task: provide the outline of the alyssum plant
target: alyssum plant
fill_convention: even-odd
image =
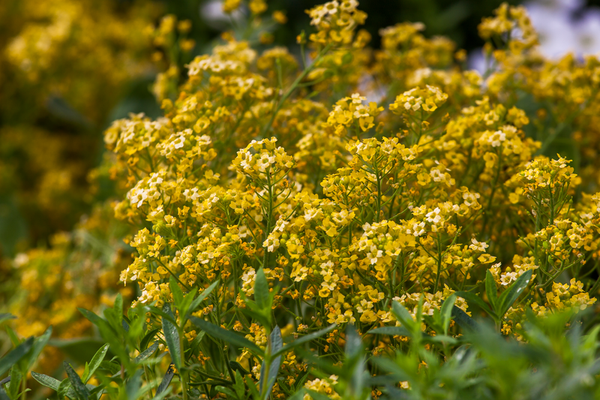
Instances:
[[[110,346],[101,348],[80,377],[65,366],[69,378],[61,382],[36,374],[34,378],[70,398],[141,398],[177,396],[184,398],[345,398],[566,398],[574,394],[591,398],[599,393],[596,328],[591,317],[581,323],[568,316],[594,304],[599,286],[600,201],[598,165],[600,64],[597,58],[546,60],[537,51],[537,37],[523,8],[502,6],[479,26],[489,60],[485,77],[459,67],[464,54],[445,38],[424,38],[421,24],[401,24],[381,30],[382,50],[368,49],[369,34],[357,29],[366,17],[355,0],[332,1],[308,11],[315,32],[297,37],[304,57],[299,63],[285,48],[274,47],[259,53],[235,31],[224,35],[226,42],[192,61],[176,96],[162,98],[164,117],[154,120],[138,114],[115,122],[105,133],[105,143],[114,156],[105,167],[127,190],[114,208],[116,215],[138,229],[129,242],[136,252],[132,263],[120,274],[123,284],[140,286],[140,294],[124,319],[121,300],[101,318],[83,310]],[[264,1],[250,1],[251,19],[242,33],[251,37]],[[556,148],[567,150],[553,159],[545,155]],[[97,385],[85,385],[96,370]],[[169,78],[163,75],[157,84],[167,85]]]

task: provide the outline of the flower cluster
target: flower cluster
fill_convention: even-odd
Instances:
[[[402,305],[426,335],[412,335],[410,340],[425,341],[446,357],[454,349],[452,336],[461,334],[457,324],[441,320],[450,316],[445,301],[454,302],[464,318],[486,312],[504,334],[520,335],[518,327],[530,309],[540,315],[592,306],[600,283],[592,277],[600,261],[600,194],[593,194],[600,184],[594,150],[583,149],[572,167],[566,153],[550,158],[547,153],[574,131],[572,145],[600,142],[596,132],[600,105],[592,82],[598,82],[599,61],[569,59],[554,63],[535,54],[535,35],[522,8],[500,7],[495,18],[482,22],[483,39],[495,41],[496,68],[485,77],[460,68],[461,54],[448,39],[425,39],[422,24],[401,24],[382,30],[382,50],[367,52],[365,34],[354,44],[354,29],[366,18],[355,0],[339,0],[308,10],[317,32],[309,37],[318,50],[306,67],[281,47],[258,53],[249,41],[236,41],[231,33],[208,54],[198,56],[187,65],[189,75],[172,96],[160,89],[164,116],[155,119],[134,114],[114,122],[104,135],[110,153],[101,168],[110,173],[123,193],[113,207],[117,218],[127,221],[135,231],[125,238],[135,254],[119,275],[124,287],[140,289],[134,307],[165,306],[164,310],[210,288],[210,295],[190,314],[202,322],[233,331],[235,344],[246,343],[247,350],[220,346],[222,338],[188,324],[181,325],[181,354],[194,369],[182,368],[180,381],[189,373],[207,397],[216,395],[205,387],[206,377],[219,382],[244,370],[246,386],[265,381],[262,354],[276,347],[279,333],[287,342],[335,324],[339,325],[309,344],[310,349],[335,364],[345,363],[346,326],[352,324],[369,352],[384,354],[407,348],[409,316],[397,310]],[[304,388],[335,398],[341,397],[337,376],[312,375],[306,361],[291,353],[281,357],[283,376],[273,384],[273,396]],[[567,112],[553,105],[557,88],[568,87]],[[159,331],[166,326],[164,314],[148,313],[147,325]],[[385,88],[377,102],[365,103],[376,82]],[[252,18],[263,12],[264,2],[251,1]],[[224,2],[227,13],[237,9],[241,2]],[[175,20],[164,20],[165,32],[173,33]],[[376,328],[395,333],[383,339]],[[523,92],[531,96],[531,104],[524,104]],[[347,75],[336,74],[349,67]]]

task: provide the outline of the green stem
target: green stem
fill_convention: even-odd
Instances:
[[[328,51],[331,46],[332,45],[328,44],[319,53],[312,64],[301,73],[292,84],[290,87],[279,101],[275,110],[272,115],[270,120],[264,127],[262,131],[262,138],[266,137],[267,132],[269,131],[279,111],[285,102],[291,95],[301,82],[306,76],[315,66],[318,62]]]

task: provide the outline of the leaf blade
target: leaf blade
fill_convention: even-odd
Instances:
[[[246,348],[258,355],[264,358],[264,351],[254,343],[243,337],[199,318],[193,316],[189,318],[191,322],[211,336],[225,341],[231,344]]]
[[[508,289],[504,291],[500,297],[499,302],[500,313],[501,313],[500,317],[501,319],[504,315],[521,294],[530,282],[533,274],[533,270],[528,270],[521,275]]]
[[[34,338],[30,337],[19,345],[0,360],[0,376],[4,375],[11,367],[22,359],[29,351],[32,347],[34,343]]]
[[[173,362],[179,371],[182,367],[182,357],[180,345],[180,338],[179,334],[178,327],[169,320],[163,317],[162,320],[162,325],[166,343]],[[165,304],[163,311],[167,314],[172,316],[171,310],[169,305]]]

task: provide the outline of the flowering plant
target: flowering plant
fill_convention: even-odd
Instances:
[[[564,312],[582,311],[594,304],[599,286],[600,198],[597,166],[600,65],[597,58],[545,60],[536,49],[537,37],[523,8],[504,5],[479,27],[493,66],[483,76],[460,68],[461,54],[448,39],[423,37],[421,24],[401,24],[382,30],[382,50],[369,50],[367,33],[358,29],[366,17],[355,0],[332,1],[307,11],[316,32],[298,37],[302,51],[309,49],[308,63],[303,67],[284,47],[257,52],[250,43],[226,34],[224,43],[189,63],[187,77],[172,97],[156,83],[155,92],[161,99],[164,116],[156,119],[137,114],[114,122],[104,135],[111,156],[103,167],[118,181],[124,195],[114,205],[116,217],[131,224],[136,232],[126,240],[135,251],[132,262],[119,274],[123,284],[140,290],[125,321],[121,296],[103,318],[84,310],[119,359],[108,364],[97,393],[119,396],[140,389],[142,378],[163,397],[167,386],[185,398],[362,398],[397,395],[410,386],[409,396],[430,398],[432,383],[456,394],[470,386],[451,386],[447,371],[470,363],[460,381],[476,375],[475,359],[461,344],[471,342],[491,369],[495,360],[480,342],[485,329],[500,343],[499,334],[513,338],[509,343],[561,339],[543,330],[549,326],[565,328]],[[546,156],[563,136],[568,136],[577,158]],[[160,385],[154,378],[167,351],[172,363]],[[73,396],[85,397],[87,387],[70,374]],[[494,328],[475,328],[479,319],[492,321]],[[250,10],[260,15],[260,1],[251,1]],[[525,324],[543,317],[539,329]],[[227,1],[227,10],[233,11],[240,3]],[[68,385],[56,387],[69,397]],[[177,373],[179,386],[168,385]],[[365,353],[374,359],[366,366]]]

